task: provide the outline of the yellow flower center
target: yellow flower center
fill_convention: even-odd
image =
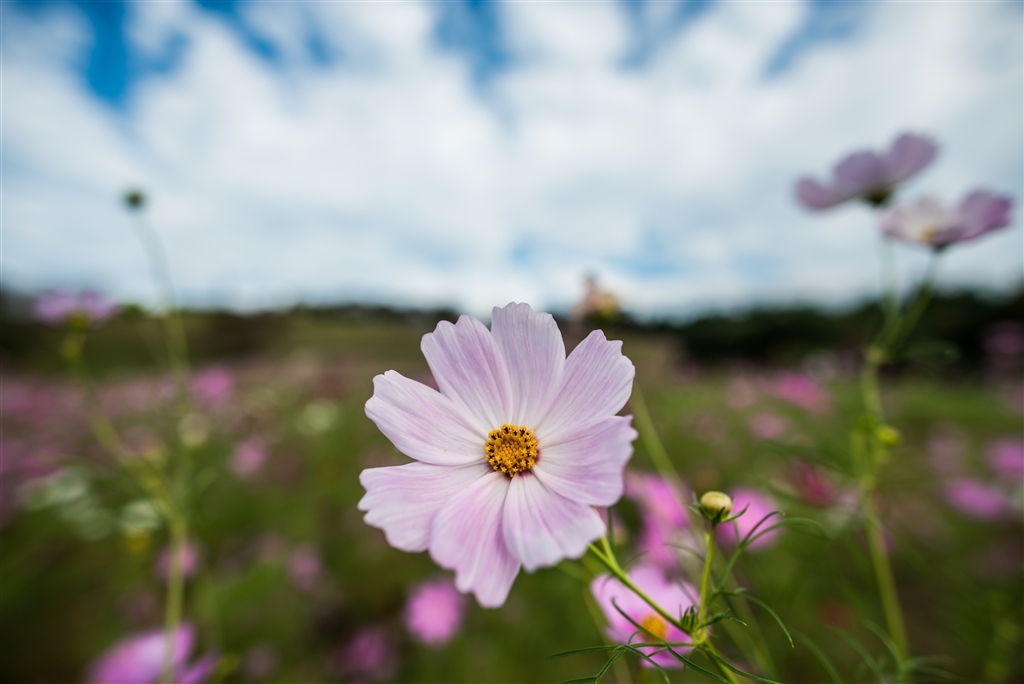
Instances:
[[[504,424],[489,433],[485,448],[486,459],[494,470],[512,476],[531,469],[535,465],[538,455],[538,443],[532,431],[524,426],[517,426],[509,424]]]
[[[653,636],[655,640],[665,641],[668,631],[668,626],[664,620],[659,616],[654,614],[650,614],[639,623],[647,633],[643,636]]]

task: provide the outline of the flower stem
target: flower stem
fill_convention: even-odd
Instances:
[[[707,547],[701,581],[700,594],[698,612],[698,622],[699,628],[695,639],[698,643],[707,640],[707,630],[705,626],[708,604],[710,603],[709,588],[713,558],[713,554],[717,529],[717,524],[712,521],[710,531],[707,540]]]
[[[886,550],[883,529],[874,508],[873,497],[873,488],[863,488],[861,505],[865,518],[867,540],[889,633],[902,659],[906,660],[909,655],[908,641],[894,577]]]
[[[173,514],[169,522],[171,542],[167,583],[167,599],[165,609],[165,647],[160,683],[171,684],[175,681],[175,643],[179,626],[181,621],[184,587],[183,567],[187,541],[187,524],[180,515]]]
[[[679,474],[669,457],[658,435],[649,412],[643,395],[638,384],[634,382],[630,403],[633,410],[637,429],[655,467],[663,478],[682,492],[681,481]]]
[[[687,632],[678,618],[674,617],[632,582],[626,573],[619,565],[610,551],[606,539],[602,539],[605,552],[592,543],[589,549],[607,569],[624,585],[632,591],[655,610],[665,620],[682,631]]]

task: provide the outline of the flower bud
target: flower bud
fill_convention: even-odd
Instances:
[[[700,502],[703,515],[709,520],[716,523],[728,516],[732,509],[733,502],[729,496],[721,492],[713,491],[709,491],[702,495]]]
[[[892,427],[887,425],[881,425],[876,432],[876,436],[880,443],[887,447],[891,447],[897,445],[901,440],[901,435],[899,431]]]

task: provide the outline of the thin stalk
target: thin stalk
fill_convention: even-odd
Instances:
[[[724,659],[716,650],[710,641],[706,641],[702,647],[702,648],[715,657],[710,658],[715,664],[721,674],[734,684],[740,684],[735,674],[730,669],[723,666],[720,661]]]
[[[169,522],[171,540],[170,559],[167,583],[167,600],[165,608],[165,648],[160,683],[171,684],[175,681],[175,643],[179,626],[181,621],[184,588],[183,565],[187,542],[187,526],[185,521],[180,515],[174,515]]]
[[[618,580],[643,600],[665,620],[682,631],[686,631],[679,619],[674,617],[632,582],[626,573],[621,568],[612,555],[607,554],[595,545],[591,544],[589,549]],[[607,548],[607,541],[603,543]]]
[[[710,531],[708,535],[707,548],[701,581],[698,614],[698,623],[700,626],[697,639],[698,642],[706,638],[707,631],[705,626],[707,614],[707,607],[711,600],[709,588],[717,528],[717,524],[712,521]]]
[[[866,532],[869,550],[889,633],[903,661],[909,657],[908,641],[896,585],[886,549],[883,529],[875,511],[873,500],[873,488],[864,487],[862,491],[862,508],[865,518]]]
[[[643,395],[638,384],[634,383],[630,403],[634,413],[635,424],[642,440],[655,466],[662,478],[677,488],[677,491],[682,492],[681,479],[678,472],[672,463],[657,433],[649,412]]]

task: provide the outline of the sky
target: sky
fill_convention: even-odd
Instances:
[[[934,194],[954,203],[971,189],[986,188],[1024,200],[1024,43],[1020,2],[727,2],[722,0],[574,2],[107,2],[4,2],[0,8],[0,143],[0,285],[32,294],[54,288],[100,288],[120,300],[153,304],[160,299],[121,197],[127,188],[143,188],[149,199],[147,218],[164,243],[180,301],[188,305],[249,310],[304,303],[363,303],[452,308],[480,315],[509,301],[528,301],[541,310],[566,311],[582,295],[584,275],[592,274],[640,316],[687,316],[699,312],[791,303],[844,306],[877,294],[879,237],[871,211],[853,204],[825,213],[809,214],[793,201],[793,183],[801,175],[824,176],[850,150],[885,148],[903,130],[929,135],[942,145],[936,162],[900,190],[903,198]],[[948,252],[940,269],[945,287],[1004,292],[1020,287],[1024,266],[1020,210],[1009,229]],[[924,252],[903,246],[897,250],[904,287],[923,270]]]

